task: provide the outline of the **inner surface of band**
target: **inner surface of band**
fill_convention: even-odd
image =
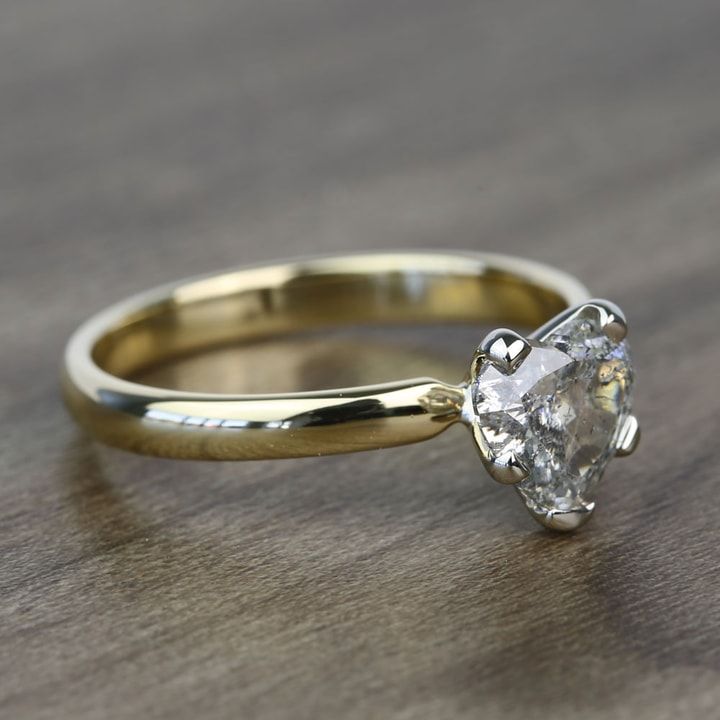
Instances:
[[[289,333],[349,325],[423,323],[490,323],[535,328],[560,312],[583,293],[579,285],[557,282],[551,277],[534,277],[532,272],[516,271],[453,256],[414,254],[410,256],[378,255],[236,271],[177,285],[169,293],[150,296],[111,321],[92,347],[92,359],[106,372],[125,378],[141,369],[170,360],[176,356],[227,343],[249,341]]]

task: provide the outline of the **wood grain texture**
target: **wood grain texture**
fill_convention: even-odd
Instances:
[[[372,718],[720,718],[719,384],[720,342],[720,5],[714,0],[487,2],[188,0],[6,0],[0,12],[0,453],[0,716],[10,719],[163,718],[361,719]],[[60,402],[56,370],[65,339],[84,316],[127,294],[197,272],[307,253],[410,247],[456,247],[515,253],[560,265],[627,309],[639,375],[636,404],[645,432],[638,454],[609,468],[595,519],[575,537],[554,537],[536,528],[512,493],[485,478],[466,433],[458,429],[422,445],[354,456],[240,464],[185,463],[141,458],[95,446],[74,429]],[[460,376],[477,332],[440,330],[269,344],[250,353],[186,362],[171,372],[174,381],[261,388],[279,367],[287,385],[429,373],[452,380]]]

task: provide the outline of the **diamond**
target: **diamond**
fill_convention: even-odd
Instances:
[[[495,458],[513,457],[528,469],[528,476],[516,486],[529,508],[537,513],[581,511],[591,509],[597,485],[607,464],[614,454],[619,432],[630,412],[633,374],[627,343],[614,341],[603,332],[598,318],[580,312],[566,319],[538,340],[531,340],[531,349],[521,363],[511,371],[485,360],[480,367],[472,387],[474,420],[490,455]]]

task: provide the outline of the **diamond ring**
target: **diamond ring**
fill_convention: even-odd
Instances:
[[[97,439],[117,447],[161,457],[218,460],[293,458],[378,449],[430,439],[455,423],[469,427],[485,468],[497,482],[514,486],[531,515],[543,525],[556,530],[574,530],[593,513],[598,483],[611,458],[631,454],[639,439],[639,425],[632,411],[633,370],[626,339],[627,323],[619,308],[606,300],[593,300],[585,287],[569,275],[543,264],[501,255],[453,252],[396,252],[299,260],[279,265],[238,269],[167,285],[120,302],[88,320],[70,338],[65,352],[63,387],[66,403],[77,421]],[[130,380],[140,369],[221,344],[253,341],[284,333],[353,324],[491,323],[510,327],[492,330],[473,352],[466,380],[453,384],[430,378],[416,378],[369,386],[266,395],[200,393],[148,386]],[[517,328],[538,328],[523,336]]]

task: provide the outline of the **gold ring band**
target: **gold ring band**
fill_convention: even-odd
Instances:
[[[172,458],[231,460],[296,457],[352,452],[406,444],[430,438],[461,419],[465,387],[422,377],[379,385],[275,395],[205,394],[145,386],[125,379],[139,369],[185,353],[235,341],[250,341],[289,332],[350,324],[497,322],[535,327],[590,296],[586,288],[568,274],[538,263],[500,255],[453,252],[396,252],[300,260],[272,266],[245,268],[176,283],[143,293],[116,304],[87,321],[71,337],[65,353],[63,384],[65,400],[76,420],[96,438],[111,445],[146,454]]]

